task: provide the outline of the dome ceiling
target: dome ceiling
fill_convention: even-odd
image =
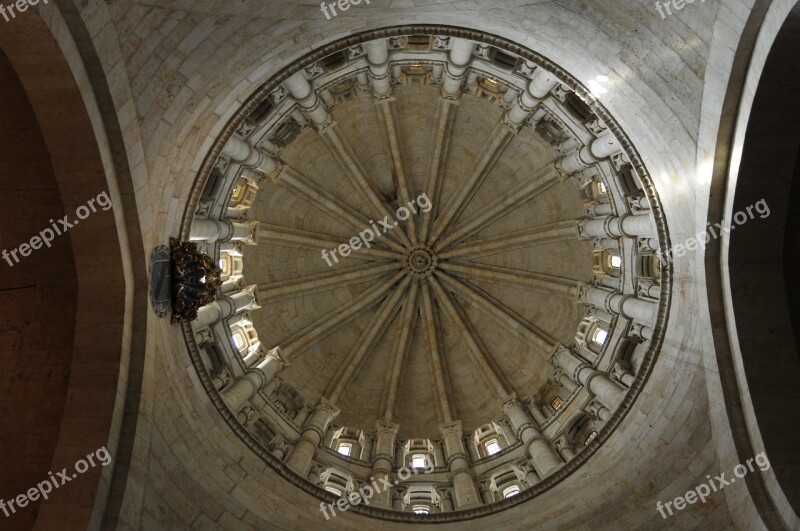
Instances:
[[[283,346],[311,323],[321,324],[391,283],[385,298],[332,330],[328,335],[295,356],[281,378],[313,403],[336,391],[337,424],[370,429],[378,419],[399,423],[401,434],[414,437],[437,437],[440,423],[456,419],[473,429],[503,415],[491,382],[497,378],[505,389],[522,397],[536,393],[552,373],[546,352],[508,329],[522,325],[569,344],[584,312],[575,296],[516,284],[514,278],[534,274],[572,287],[592,279],[592,242],[578,240],[576,234],[552,241],[502,246],[481,252],[486,241],[508,242],[510,236],[586,215],[580,192],[572,181],[559,181],[521,205],[505,207],[502,203],[516,187],[547,169],[560,154],[531,127],[516,134],[449,224],[441,216],[476,169],[481,151],[502,119],[503,108],[470,93],[461,98],[448,140],[449,149],[435,193],[425,194],[436,130],[436,109],[441,90],[436,85],[400,85],[395,88],[396,130],[402,165],[395,166],[380,111],[367,91],[330,109],[380,199],[395,213],[407,196],[431,209],[403,221],[389,218],[399,224],[372,244],[397,256],[375,256],[356,251],[336,263],[321,256],[321,250],[282,243],[244,247],[245,277],[265,290],[310,278],[327,278],[335,281],[324,288],[260,301],[268,310],[254,313],[254,322],[263,343]],[[278,184],[262,184],[252,217],[271,225],[277,233],[285,228],[323,235],[343,244],[372,225],[354,226]],[[309,127],[281,152],[282,161],[371,221],[383,218],[355,186],[317,131]],[[432,275],[417,275],[403,268],[415,245],[423,262],[437,261]],[[468,228],[484,208],[500,207],[497,214],[466,238],[449,242],[459,229]],[[503,324],[490,317],[484,305],[491,305],[509,316]],[[376,325],[379,329],[366,353],[357,352]],[[383,412],[388,393],[395,388],[394,411]],[[404,172],[407,190],[399,189],[398,171]],[[480,356],[493,368],[489,372],[481,365]],[[439,407],[442,392],[448,406]]]
[[[496,37],[453,29],[405,28],[365,35],[311,53],[271,80],[240,110],[204,165],[193,198],[190,238],[219,260],[224,281],[215,302],[201,309],[186,339],[203,383],[235,431],[267,462],[291,482],[320,497],[349,493],[378,477],[396,478],[391,489],[356,511],[391,519],[463,519],[528,499],[566,477],[608,438],[645,382],[661,341],[671,271],[662,269],[657,253],[668,239],[657,197],[642,162],[612,117],[564,69]],[[403,479],[400,473],[416,460],[430,465],[429,475]]]

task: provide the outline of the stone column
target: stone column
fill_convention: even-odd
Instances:
[[[488,480],[480,483],[479,485],[480,493],[482,500],[485,505],[488,505],[494,502],[494,495],[492,491],[490,486],[490,482]]]
[[[566,442],[562,440],[557,446],[558,446],[559,453],[566,463],[567,462],[572,459],[575,455],[574,451]]]
[[[509,111],[506,118],[509,123],[518,125],[523,123],[536,109],[542,100],[546,99],[552,89],[559,85],[560,81],[551,73],[538,66],[535,71],[529,84],[525,91],[522,92]]]
[[[369,67],[369,76],[374,96],[378,99],[389,97],[391,94],[391,72],[389,66],[388,42],[385,38],[364,43],[367,55],[367,60]]]
[[[391,501],[392,507],[395,511],[403,511],[403,495],[400,489],[392,489],[391,497]]]
[[[329,403],[323,398],[315,408],[313,412],[307,421],[304,429],[300,437],[296,442],[293,450],[286,462],[288,467],[303,477],[307,476],[316,451],[319,446],[330,423],[335,417],[339,413],[339,409]]]
[[[556,376],[556,381],[560,384],[566,389],[568,393],[572,393],[579,387],[576,383],[564,373],[559,371]]]
[[[541,481],[541,479],[530,460],[525,467],[525,473],[526,471],[525,480],[530,487]]]
[[[372,476],[379,484],[383,483],[378,478],[386,478],[388,481],[390,474],[394,471],[395,451],[395,441],[399,425],[378,421],[376,424],[376,430],[375,441],[373,447],[372,470]],[[397,489],[392,489],[379,492],[374,495],[371,500],[371,505],[388,509],[393,507],[393,497],[392,492]]]
[[[507,108],[511,107],[517,99],[519,93],[513,88],[509,88],[505,93],[503,97],[503,106]]]
[[[304,114],[318,129],[322,129],[331,122],[331,117],[329,112],[320,98],[318,98],[311,85],[301,70],[287,79],[284,83],[284,87],[288,90],[292,98],[298,103]]]
[[[322,442],[322,446],[328,448],[333,448],[333,441],[341,436],[343,428],[338,428],[330,427],[325,433]]]
[[[621,314],[625,317],[646,325],[651,325],[655,322],[658,310],[657,303],[636,298],[630,295],[625,295],[619,292],[603,288],[588,286],[582,286],[580,294],[580,300],[584,303],[614,313]]]
[[[258,172],[264,175],[271,175],[276,173],[280,170],[281,166],[279,162],[267,154],[258,149],[236,135],[232,135],[222,150],[222,155],[237,163],[241,164]]]
[[[470,438],[467,443],[466,446],[469,456],[470,462],[474,462],[482,458],[478,449],[477,442]]]
[[[611,203],[598,203],[591,205],[588,209],[591,215],[596,217],[609,215],[613,214],[613,208]]]
[[[269,443],[268,448],[273,455],[280,460],[281,460],[285,457],[287,449],[289,445],[288,441],[284,437],[284,436],[278,433]]]
[[[443,489],[439,492],[441,503],[441,508],[442,512],[450,512],[454,511],[452,499],[449,489]]]
[[[618,290],[620,286],[620,279],[616,277],[609,275],[604,275],[599,277],[599,284],[607,288],[614,290]]]
[[[610,410],[615,409],[624,396],[625,392],[623,387],[609,378],[607,374],[598,371],[591,367],[587,366],[565,347],[560,346],[553,355],[551,362],[554,366],[562,370],[574,381],[587,387],[592,394],[606,407]]]
[[[259,308],[255,294],[255,290],[256,286],[250,286],[242,290],[228,295],[226,294],[217,300],[199,309],[198,314],[198,318],[193,322],[196,328],[200,328],[211,325],[231,317],[236,314],[249,310]]]
[[[317,485],[323,472],[325,471],[325,467],[319,464],[314,463],[310,468],[308,474],[307,479],[311,484]]]
[[[652,340],[653,338],[654,332],[653,328],[643,325],[639,323],[633,323],[635,324],[631,327],[630,334],[631,337],[640,338],[643,340]]]
[[[660,299],[661,295],[661,286],[654,283],[649,285],[641,287],[640,293],[648,297],[656,300]]]
[[[243,361],[246,367],[250,367],[259,363],[265,358],[266,354],[262,347],[262,346],[259,340],[257,347],[249,349],[249,352],[243,357]]]
[[[302,427],[313,410],[310,406],[306,405],[300,408],[293,420],[297,426]]]
[[[372,456],[372,451],[374,438],[373,434],[362,432],[359,441],[361,448],[360,459],[364,461],[371,462]]]
[[[223,399],[229,407],[234,413],[238,413],[247,402],[252,399],[255,395],[263,386],[274,378],[278,372],[284,368],[285,364],[280,355],[280,347],[275,347],[267,353],[263,361],[240,377],[231,385],[225,388],[221,394]]]
[[[602,421],[606,421],[610,418],[611,414],[610,410],[604,406],[598,404],[596,411],[596,415],[598,420]]]
[[[447,465],[442,448],[442,441],[437,441],[433,443],[434,463],[435,467],[443,467]]]
[[[557,167],[564,173],[569,174],[573,174],[586,168],[622,150],[613,134],[608,129],[588,145],[577,149],[564,157],[556,163]]]
[[[595,218],[590,218],[579,222],[578,227],[580,236],[585,239],[598,238],[602,239],[624,237],[632,238],[637,237],[651,239],[656,238],[656,230],[653,222],[653,218],[648,214],[626,214],[622,216],[610,216]]]
[[[620,369],[619,378],[620,382],[629,387],[632,385],[635,380],[635,376],[631,373]]]
[[[588,315],[593,317],[600,321],[607,323],[611,323],[614,315],[602,309],[600,309],[589,305],[588,310]]]
[[[496,423],[499,428],[501,433],[509,446],[515,445],[518,441],[514,431],[506,420],[501,420]]]
[[[540,477],[546,476],[563,463],[551,446],[548,440],[536,429],[522,404],[517,400],[516,395],[512,394],[504,399],[502,403],[503,409],[518,437],[526,447],[527,453]]]
[[[257,223],[246,223],[234,222],[227,220],[216,220],[204,218],[196,218],[193,221],[190,231],[190,241],[210,243],[219,242],[241,242],[252,243],[255,241],[254,236]]]
[[[458,95],[461,90],[463,80],[463,76],[468,66],[472,60],[472,53],[475,48],[474,42],[459,38],[451,38],[452,44],[448,57],[448,62],[445,69],[442,88],[444,96],[452,98]]]
[[[530,401],[527,406],[528,410],[533,418],[540,427],[546,422],[547,418],[539,406],[534,403]]]
[[[480,506],[480,501],[473,477],[470,472],[463,440],[460,420],[440,425],[450,472],[450,476],[454,491],[457,510],[465,509]]]

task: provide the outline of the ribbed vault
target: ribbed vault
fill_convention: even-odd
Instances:
[[[495,38],[443,28],[400,29],[315,52],[254,95],[212,153],[217,154],[197,202],[188,236],[219,257],[224,282],[217,301],[201,309],[192,325],[193,361],[204,366],[224,414],[232,413],[238,435],[258,446],[260,456],[283,471],[289,480],[320,496],[343,495],[379,477],[395,478],[391,490],[375,496],[374,506],[357,510],[389,519],[416,520],[415,511],[450,521],[498,510],[542,492],[574,471],[608,437],[645,381],[659,345],[669,276],[663,277],[657,254],[667,236],[657,200],[642,162],[611,116],[561,67]],[[415,457],[431,465],[430,475],[404,479],[400,474]]]
[[[586,212],[575,184],[559,180],[552,163],[559,153],[532,129],[526,127],[498,152],[490,173],[472,179],[482,147],[492,141],[495,125],[502,120],[502,109],[476,96],[464,95],[445,139],[436,139],[438,86],[398,86],[392,102],[377,105],[367,91],[331,110],[355,156],[353,164],[366,169],[366,189],[348,179],[348,169],[314,129],[307,129],[281,153],[281,159],[312,186],[325,189],[344,207],[355,210],[357,221],[340,215],[281,184],[265,184],[260,191],[252,216],[282,234],[307,232],[330,242],[326,250],[333,250],[384,217],[366,198],[373,193],[393,212],[412,201],[419,212],[405,221],[389,218],[397,226],[370,244],[379,254],[357,250],[347,257],[322,259],[320,247],[304,246],[292,237],[244,249],[245,275],[266,295],[269,311],[253,313],[262,342],[281,346],[290,363],[282,378],[312,402],[328,396],[342,409],[337,422],[359,428],[371,428],[378,419],[400,423],[402,434],[419,437],[437,436],[439,424],[456,418],[472,429],[502,415],[499,399],[516,391],[521,396],[537,391],[553,372],[547,361],[554,340],[569,344],[582,314],[575,287],[592,279],[591,242],[577,240],[574,221]],[[301,330],[323,327],[330,332],[309,343]],[[391,131],[381,119],[383,105],[398,119]],[[438,171],[431,172],[435,146],[447,146],[438,152]],[[542,176],[541,186],[523,189],[533,176]]]

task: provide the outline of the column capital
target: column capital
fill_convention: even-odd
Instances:
[[[399,424],[388,423],[380,420],[376,422],[376,435],[384,434],[388,434],[395,438],[400,427]]]
[[[559,362],[562,356],[568,356],[572,355],[571,350],[565,346],[561,344],[556,344],[556,346],[551,354],[549,359],[551,364],[555,367],[559,367],[560,366]]]
[[[517,407],[522,405],[515,391],[507,396],[501,398],[500,403],[503,410],[507,413],[507,410],[512,407]]]
[[[227,299],[233,301],[235,314],[243,311],[260,309],[262,307],[258,304],[257,293],[257,285],[250,285],[244,287],[237,292],[227,294],[226,296],[220,298],[220,300]]]
[[[265,356],[265,358],[272,358],[276,360],[280,363],[280,368],[284,369],[290,366],[290,361],[282,356],[282,351],[280,346],[276,346],[268,351]]]
[[[366,432],[362,431],[360,435],[358,440],[359,444],[363,445],[367,442],[372,442],[375,438],[375,434],[368,432]]]
[[[331,420],[335,418],[340,412],[340,409],[333,404],[329,399],[325,397],[321,397],[319,403],[315,406],[314,410],[325,411],[328,415]]]
[[[457,420],[448,423],[444,423],[439,425],[439,429],[443,436],[453,434],[457,434],[460,438],[463,433],[461,420]]]

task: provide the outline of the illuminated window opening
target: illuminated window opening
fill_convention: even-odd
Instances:
[[[503,490],[503,497],[505,498],[509,498],[516,495],[520,493],[520,489],[519,487],[514,485],[514,486],[507,487],[507,488]]]
[[[564,402],[562,398],[558,396],[556,396],[551,402],[550,404],[553,409],[557,411],[558,410],[563,406]]]
[[[428,514],[430,513],[430,509],[426,506],[422,505],[416,505],[412,507],[412,509],[415,514]]]
[[[608,337],[608,332],[603,329],[598,327],[594,332],[592,339],[593,342],[599,345],[603,345]]]
[[[340,443],[337,448],[337,452],[342,455],[347,456],[351,456],[352,450],[352,444],[348,443]]]
[[[584,445],[588,445],[589,444],[596,438],[598,434],[596,431],[592,431],[586,439]]]
[[[330,486],[326,486],[325,489],[326,491],[338,496],[342,496],[342,492],[334,487]]]
[[[501,448],[497,440],[492,440],[485,444],[486,451],[488,455],[493,455],[501,451]]]
[[[620,256],[616,255],[611,255],[609,258],[609,263],[612,268],[620,268],[622,264],[622,259]]]
[[[241,335],[242,334],[237,333],[233,335],[232,339],[236,349],[241,349],[245,344],[245,342]]]
[[[423,468],[427,468],[427,459],[425,455],[420,454],[416,454],[412,456],[412,468],[418,469]]]

